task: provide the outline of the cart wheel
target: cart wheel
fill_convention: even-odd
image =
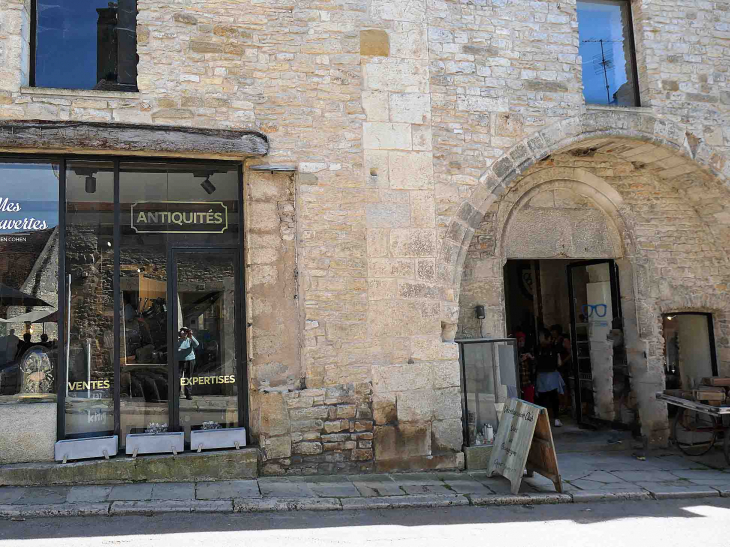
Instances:
[[[729,466],[730,464],[730,429],[726,429],[724,433],[724,452],[725,458]]]
[[[717,431],[714,417],[700,412],[683,408],[680,408],[673,421],[672,432],[673,438],[680,451],[689,456],[700,456],[706,453],[714,446],[717,436]],[[728,449],[728,444],[726,441],[726,454]]]

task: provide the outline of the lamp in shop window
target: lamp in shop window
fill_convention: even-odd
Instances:
[[[95,177],[91,174],[85,177],[85,192],[91,194],[96,193],[96,189],[97,187],[96,182],[97,182]]]
[[[216,188],[213,184],[209,179],[210,175],[208,174],[205,179],[201,184],[201,186],[205,191],[209,195],[213,194],[216,190]]]

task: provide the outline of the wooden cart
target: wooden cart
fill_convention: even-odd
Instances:
[[[726,461],[730,466],[730,425],[724,425],[723,416],[730,416],[730,406],[714,406],[659,392],[656,396],[658,400],[680,407],[673,420],[671,436],[679,450],[690,456],[699,456],[708,452],[715,444],[719,437],[724,437],[723,446]],[[730,423],[726,418],[725,423]]]

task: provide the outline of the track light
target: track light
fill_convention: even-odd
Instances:
[[[96,178],[92,175],[90,175],[85,178],[85,189],[86,193],[92,194],[96,192]]]
[[[201,184],[201,187],[205,190],[207,194],[211,195],[212,194],[216,191],[216,188],[213,184],[209,179],[210,174],[209,176],[208,174],[205,179]]]

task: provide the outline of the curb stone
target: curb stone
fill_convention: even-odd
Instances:
[[[280,511],[337,511],[342,510],[342,504],[338,498],[263,498],[259,499],[253,498],[238,498],[233,500],[233,512],[257,512]]]
[[[62,504],[30,505],[0,505],[0,517],[30,517],[34,518],[64,516],[107,516],[110,510],[109,503],[66,503]]]
[[[233,508],[233,503],[229,500],[217,500],[213,501],[193,500],[147,500],[143,501],[116,501],[112,503],[108,513],[111,515],[124,515],[139,514],[146,515],[181,512],[232,512]]]
[[[720,492],[715,489],[709,489],[707,490],[698,490],[694,491],[690,490],[686,491],[678,491],[674,490],[666,491],[650,491],[653,498],[657,500],[670,499],[686,499],[699,498],[720,497]]]
[[[575,491],[571,492],[574,503],[582,503],[608,501],[645,500],[650,500],[654,499],[649,491],[622,491],[606,492],[584,491]]]
[[[470,500],[465,496],[457,494],[458,495],[429,495],[397,496],[376,497],[368,498],[347,498],[341,500],[343,509],[347,510],[370,509],[404,508],[431,507],[470,506]]]

